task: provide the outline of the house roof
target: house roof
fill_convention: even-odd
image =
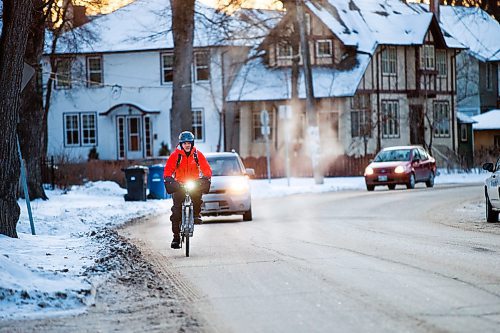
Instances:
[[[470,124],[477,123],[477,121],[476,121],[466,114],[461,112],[457,112],[457,118],[460,123],[465,124]]]
[[[233,84],[227,97],[227,101],[249,101],[272,100],[282,100],[291,98],[291,68],[268,68],[260,57],[247,63],[239,72]],[[356,59],[357,63],[352,69],[346,70],[333,69],[328,67],[312,67],[314,97],[318,98],[350,96],[354,95],[361,79],[369,63],[370,59],[369,55],[363,54],[357,54]],[[299,98],[306,98],[303,72],[301,70],[299,78]]]
[[[487,13],[478,7],[446,6],[440,6],[440,25],[445,31],[459,39],[461,43],[467,47],[470,54],[482,61],[500,61],[500,24]],[[420,10],[428,10],[428,5],[420,4],[411,4]]]
[[[93,53],[133,51],[174,48],[171,27],[171,14],[170,1],[160,0],[137,0],[109,14],[93,17],[89,23],[65,33],[58,42],[57,53]],[[196,1],[195,18],[194,47],[201,47],[231,45],[247,45],[252,46],[260,42],[260,36],[267,34],[266,27],[272,27],[281,19],[282,13],[276,11],[254,10],[246,10],[229,15]],[[75,35],[80,36],[78,46],[72,45]],[[45,46],[45,52],[50,53],[50,44]],[[49,33],[48,41],[52,40]]]
[[[489,111],[470,118],[477,122],[473,124],[473,130],[500,130],[500,109],[494,109]]]

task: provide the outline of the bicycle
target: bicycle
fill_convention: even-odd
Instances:
[[[186,257],[189,257],[190,245],[189,239],[193,236],[194,230],[194,208],[192,200],[189,192],[196,188],[196,182],[190,181],[184,184],[181,184],[181,188],[185,191],[185,198],[182,204],[182,217],[180,229],[181,238],[181,242],[180,246],[182,247],[184,242],[186,243],[185,250]]]

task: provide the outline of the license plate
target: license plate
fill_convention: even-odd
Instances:
[[[208,210],[215,210],[219,208],[219,203],[217,202],[209,202],[205,203],[205,209]]]
[[[378,181],[387,181],[387,179],[388,179],[386,175],[382,175],[384,176],[378,176]]]

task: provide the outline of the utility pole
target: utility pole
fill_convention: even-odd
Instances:
[[[324,184],[324,178],[320,166],[320,161],[321,157],[320,148],[320,137],[317,113],[314,102],[313,82],[312,77],[310,58],[309,46],[304,25],[306,21],[302,5],[303,0],[295,0],[296,10],[296,21],[298,22],[300,39],[300,43],[304,74],[306,95],[306,107],[307,129],[307,140],[311,158],[314,178],[316,184]]]

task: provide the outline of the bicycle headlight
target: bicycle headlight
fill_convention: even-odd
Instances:
[[[247,179],[242,177],[242,178],[233,179],[229,187],[229,191],[232,193],[239,194],[246,192],[249,188],[249,184]]]
[[[194,189],[196,185],[194,181],[190,181],[186,182],[185,186],[188,191],[190,191]]]

